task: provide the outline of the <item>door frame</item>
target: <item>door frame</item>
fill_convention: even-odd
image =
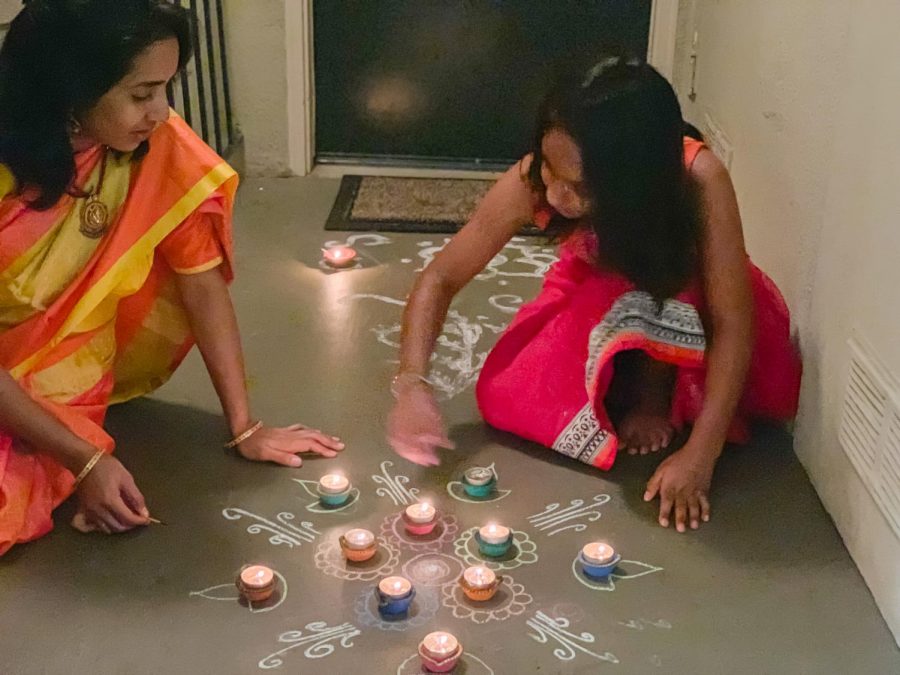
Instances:
[[[293,173],[301,176],[310,174],[315,167],[315,80],[313,52],[313,0],[285,0],[285,21],[288,145],[288,166]],[[652,0],[647,61],[671,82],[673,75],[677,32],[679,0]],[[353,167],[340,167],[339,174],[353,172]],[[416,170],[417,175],[424,175],[429,172],[422,170]]]

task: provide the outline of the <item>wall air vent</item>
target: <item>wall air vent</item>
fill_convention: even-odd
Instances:
[[[900,392],[895,379],[871,352],[854,339],[850,340],[850,364],[841,417],[839,440],[846,454],[896,534],[900,538]]]

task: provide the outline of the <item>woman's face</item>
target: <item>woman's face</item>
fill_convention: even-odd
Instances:
[[[136,57],[131,71],[102,96],[93,108],[79,119],[82,129],[82,139],[95,143],[99,143],[122,152],[133,151],[152,134],[157,127],[168,119],[169,109],[166,93],[166,85],[176,73],[179,59],[179,48],[177,40],[173,38],[155,43]]]
[[[546,201],[562,216],[569,219],[577,219],[588,215],[590,206],[585,183],[580,149],[570,135],[561,129],[550,129],[543,137],[541,147],[542,162],[541,167],[541,177],[546,189]]]

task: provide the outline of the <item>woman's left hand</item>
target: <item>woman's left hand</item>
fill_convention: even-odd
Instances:
[[[327,458],[335,457],[345,446],[338,437],[327,435],[318,430],[308,428],[298,423],[288,427],[280,428],[264,426],[239,445],[238,450],[244,458],[254,461],[267,461],[291,467],[298,467],[302,465],[302,460],[297,454],[311,452]]]
[[[644,501],[650,501],[658,495],[660,499],[659,522],[662,527],[669,527],[671,513],[674,509],[675,526],[678,532],[685,532],[689,523],[691,529],[697,529],[701,522],[708,522],[710,515],[710,506],[708,495],[716,460],[718,455],[704,450],[697,450],[689,444],[671,455],[662,462],[648,482],[644,495]]]

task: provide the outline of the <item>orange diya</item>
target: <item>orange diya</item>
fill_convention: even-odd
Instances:
[[[249,602],[263,603],[270,598],[274,592],[276,584],[276,579],[273,570],[263,565],[247,565],[239,571],[235,583],[241,595]]]
[[[468,599],[477,602],[484,602],[491,599],[496,593],[502,580],[502,576],[496,575],[494,571],[487,567],[482,565],[468,567],[463,573],[459,579],[459,583]]]
[[[375,554],[377,550],[377,545],[373,533],[368,530],[359,528],[355,528],[347,531],[339,537],[339,542],[343,555],[348,561],[355,562],[363,562],[372,558]]]

